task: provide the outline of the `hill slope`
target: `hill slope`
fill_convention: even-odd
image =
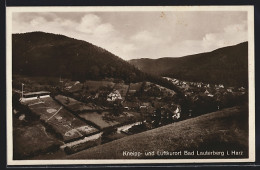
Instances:
[[[167,76],[190,81],[201,81],[211,83],[222,83],[228,85],[240,85],[247,86],[248,74],[248,44],[249,43],[245,42],[240,44],[232,46],[221,48],[210,52],[192,55],[176,58],[145,59],[138,59],[130,60],[129,62],[137,67],[141,70],[148,73],[164,76]]]
[[[79,80],[82,79],[97,79],[107,77],[120,78],[129,81],[141,79],[144,74],[139,70],[125,61],[111,53],[90,43],[84,41],[78,40],[61,35],[41,32],[30,32],[32,33],[17,34],[13,34],[12,38],[13,68],[13,74],[20,74],[34,76],[58,76],[67,77]]]
[[[135,151],[143,153],[146,151],[182,151],[186,150],[191,151],[221,151],[225,152],[233,150],[243,151],[243,155],[237,156],[232,155],[218,156],[208,156],[205,158],[231,158],[248,157],[248,110],[246,105],[242,107],[236,107],[230,108],[189,119],[165,126],[141,133],[123,138],[118,140],[85,150],[75,154],[66,157],[65,159],[122,159],[167,158],[203,158],[203,156],[181,156],[144,156],[144,154],[139,157],[127,156],[123,156],[123,151]]]

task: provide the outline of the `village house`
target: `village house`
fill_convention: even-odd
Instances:
[[[210,94],[210,93],[207,88],[204,93],[206,94]]]
[[[227,89],[228,92],[232,92],[232,89]]]
[[[175,80],[174,83],[174,84],[179,85],[180,84],[179,80]]]
[[[79,81],[68,81],[70,82],[66,82],[65,85],[65,89],[67,90],[71,89],[74,85],[76,85],[80,83]]]
[[[83,84],[78,81],[69,81],[71,82],[66,82],[65,85],[65,90],[66,90],[72,93],[80,91],[83,87]]]
[[[122,100],[122,99],[121,95],[118,90],[116,90],[112,91],[109,95],[108,93],[107,100],[107,101],[112,102],[110,101]]]
[[[214,97],[214,96],[210,91],[209,89],[206,89],[204,93],[205,94],[210,97]]]
[[[181,107],[178,105],[173,104],[169,105],[165,105],[160,107],[161,113],[161,119],[165,118],[169,119],[176,120],[180,118],[181,111]]]
[[[183,85],[180,87],[182,88],[186,91],[191,87],[187,84]]]
[[[246,90],[245,89],[244,87],[241,87],[237,89],[242,92]]]
[[[181,107],[178,105],[176,109],[173,113],[172,119],[175,120],[179,119],[180,117],[181,111]]]
[[[208,94],[209,97],[214,97],[214,95],[212,94]]]
[[[210,84],[205,84],[204,86],[205,88],[209,88],[210,86]]]
[[[222,84],[219,85],[220,88],[224,88],[224,85]]]
[[[142,103],[140,106],[140,110],[142,108],[146,108],[150,106],[151,106],[151,104],[147,102]]]
[[[229,87],[227,88],[227,92],[228,92],[232,93],[234,89],[233,87]]]
[[[172,79],[168,77],[162,77],[164,78],[168,80],[168,81],[172,81]]]

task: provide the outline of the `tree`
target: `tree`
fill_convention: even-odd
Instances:
[[[160,108],[156,108],[154,119],[154,123],[153,123],[155,127],[158,127],[161,120],[161,109]]]
[[[123,113],[123,105],[122,105],[120,100],[116,100],[114,103],[113,108],[113,114],[116,116],[118,116]]]
[[[14,93],[16,94],[13,94],[12,98],[12,102],[13,108],[18,109],[21,107],[20,100],[19,102],[20,96],[18,93]]]
[[[92,66],[90,69],[90,73],[92,78],[94,79],[98,79],[100,75],[100,69],[95,65],[96,66]]]

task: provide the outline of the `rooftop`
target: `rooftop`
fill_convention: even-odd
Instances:
[[[48,91],[40,91],[36,92],[30,92],[23,94],[26,95],[35,95],[42,94],[51,93]]]

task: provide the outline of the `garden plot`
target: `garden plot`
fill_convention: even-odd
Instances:
[[[50,97],[41,99],[40,98],[41,102],[34,100],[35,104],[31,103],[34,101],[30,101],[28,105],[31,110],[31,111],[40,116],[41,121],[42,120],[48,125],[66,142],[80,138],[91,134],[98,131],[97,129],[87,124],[76,117],[56,102]]]
[[[140,120],[141,116],[140,113],[131,111],[126,111],[128,112],[124,112],[118,116],[111,115],[108,115],[108,117],[110,116],[111,119],[120,123],[120,125],[124,125],[130,123],[136,122],[136,121]]]
[[[83,113],[79,114],[80,117],[84,119],[93,123],[102,129],[117,125],[119,124],[119,122],[112,120],[105,120],[105,115],[109,113],[107,112],[100,113],[94,112],[90,113],[86,112],[87,113]]]
[[[122,125],[126,124],[130,122],[135,122],[135,121],[140,119],[140,114],[135,112],[124,112],[122,113],[118,116],[116,116],[109,112],[103,112],[101,113],[94,112],[90,113],[83,113],[79,114],[79,116],[86,120],[91,122],[95,124],[101,128],[102,129],[108,128],[109,127]]]
[[[102,107],[96,105],[92,103],[87,103],[89,104],[83,103],[72,98],[61,95],[57,95],[56,97],[55,95],[55,99],[70,110],[75,113],[79,112],[88,111],[102,110],[106,108]]]

